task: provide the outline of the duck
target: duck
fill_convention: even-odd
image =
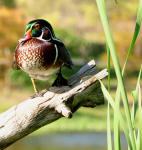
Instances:
[[[52,86],[58,86],[56,87],[63,86],[67,86],[68,84],[67,79],[64,78],[62,74],[62,67],[65,66],[70,69],[72,69],[73,63],[69,50],[68,50],[63,42],[55,36],[54,30],[49,22],[43,19],[37,19],[30,21],[26,26],[25,33],[23,37],[18,42],[18,44],[15,50],[14,57],[14,59],[18,67],[28,74],[31,79],[35,93],[38,94],[39,92],[35,81],[36,79],[41,80],[49,80],[49,78],[55,74],[57,74],[57,77],[53,83]]]

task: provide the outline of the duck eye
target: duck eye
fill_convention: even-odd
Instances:
[[[40,25],[38,24],[36,24],[35,27],[36,29],[40,29]]]

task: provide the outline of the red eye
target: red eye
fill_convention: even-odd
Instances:
[[[40,29],[40,25],[38,24],[36,24],[35,27],[36,29]]]

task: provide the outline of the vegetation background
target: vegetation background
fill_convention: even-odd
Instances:
[[[67,77],[78,70],[81,66],[91,59],[95,59],[96,62],[99,69],[107,67],[107,57],[104,32],[101,23],[96,4],[94,0],[55,0],[57,1],[49,0],[42,0],[38,1],[32,0],[24,1],[26,0],[1,0],[0,3],[0,112],[2,112],[15,104],[16,104],[32,95],[33,91],[32,85],[30,79],[27,74],[22,71],[14,71],[11,67],[13,55],[18,40],[23,36],[27,22],[33,19],[40,18],[48,20],[52,25],[55,31],[56,36],[62,40],[70,51],[74,62],[75,62],[75,66],[72,71],[64,69],[64,76]],[[123,65],[129,48],[129,44],[132,38],[135,25],[136,15],[138,4],[138,0],[119,0],[119,4],[115,5],[113,0],[109,0],[106,2],[107,6],[108,14],[110,25],[117,51],[117,52],[121,65]],[[33,135],[46,134],[53,132],[78,131],[82,132],[86,131],[90,132],[95,131],[106,131],[106,105],[92,109],[82,108],[74,115],[73,119],[69,120],[63,118],[56,122],[42,128],[34,133]],[[128,62],[125,75],[125,82],[129,95],[128,95],[130,105],[132,102],[131,91],[133,90],[135,85],[142,60],[142,33],[141,31],[135,45],[134,50]],[[112,67],[111,74],[111,90],[112,96],[115,91],[117,83],[115,74]],[[52,78],[52,79],[46,82],[37,81],[39,89],[42,89],[50,85],[53,81],[55,77]],[[102,81],[107,85],[107,80]]]

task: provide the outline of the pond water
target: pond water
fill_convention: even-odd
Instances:
[[[106,150],[107,148],[107,137],[106,133],[56,133],[54,134],[43,135],[35,136],[28,136],[12,145],[8,148],[5,150]],[[125,136],[121,134],[121,143],[123,146],[122,150],[126,150],[126,141],[124,137]]]

